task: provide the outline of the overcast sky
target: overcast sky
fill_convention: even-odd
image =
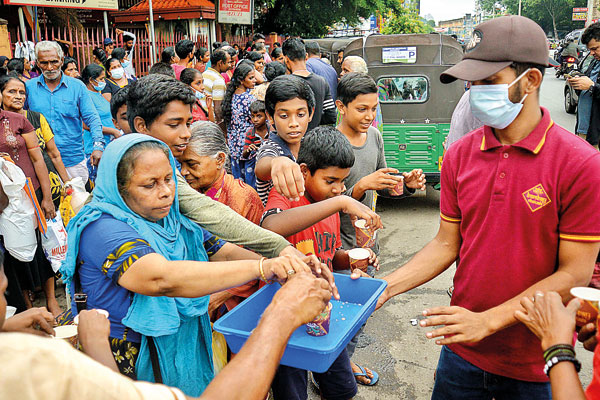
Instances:
[[[421,17],[431,13],[436,22],[443,20],[458,18],[463,16],[467,13],[473,13],[475,6],[475,0],[420,0],[421,10]]]

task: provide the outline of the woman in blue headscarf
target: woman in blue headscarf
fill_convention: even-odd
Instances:
[[[157,381],[180,388],[189,396],[199,396],[213,377],[210,321],[207,314],[209,294],[240,285],[255,279],[284,281],[298,270],[311,271],[300,258],[288,257],[266,260],[248,251],[221,241],[182,215],[179,210],[176,186],[175,161],[165,144],[146,135],[130,134],[110,143],[105,150],[98,172],[93,198],[68,224],[68,255],[61,269],[73,299],[78,292],[87,295],[87,307],[108,310],[111,324],[111,349],[120,372],[142,380]],[[72,313],[78,312],[73,300]]]

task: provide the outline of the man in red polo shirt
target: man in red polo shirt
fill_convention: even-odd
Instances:
[[[485,124],[456,142],[446,153],[442,170],[439,231],[435,238],[405,265],[386,277],[389,285],[379,301],[378,307],[392,297],[425,283],[440,274],[459,258],[450,307],[438,307],[425,310],[421,326],[439,327],[426,334],[442,347],[432,399],[551,399],[551,394],[539,340],[513,317],[523,296],[533,297],[534,291],[558,291],[566,301],[572,286],[585,286],[589,282],[600,246],[600,154],[583,140],[555,124],[546,109],[539,106],[539,90],[548,61],[548,53],[544,31],[535,23],[525,17],[509,16],[487,21],[476,27],[462,61],[441,75],[444,84],[459,79],[472,82],[470,101],[473,115]]]

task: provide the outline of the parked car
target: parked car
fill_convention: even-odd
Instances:
[[[564,87],[564,103],[565,111],[570,114],[575,114],[576,112],[578,102],[578,98],[580,91],[573,89],[566,79]],[[578,64],[577,71],[582,73],[587,70],[590,64],[595,58],[588,53],[586,53]]]

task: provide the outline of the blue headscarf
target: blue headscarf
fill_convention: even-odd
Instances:
[[[141,380],[154,381],[147,343],[147,336],[152,336],[157,347],[163,383],[179,388],[190,396],[199,396],[214,376],[212,357],[212,334],[207,313],[209,296],[191,299],[185,298],[153,297],[135,294],[127,315],[122,321],[124,325],[142,334],[142,342],[136,366],[137,377]],[[151,222],[133,212],[125,202],[118,190],[117,175],[118,165],[127,151],[135,145],[144,142],[156,142],[166,147],[162,142],[144,134],[129,134],[110,143],[105,149],[98,170],[92,199],[68,224],[68,249],[66,259],[60,270],[67,285],[70,286],[75,272],[81,234],[86,227],[104,214],[108,214],[132,227],[157,253],[172,261],[179,260],[208,261],[203,245],[203,236],[201,228],[180,213],[177,193],[168,216],[157,222]],[[173,179],[176,185],[175,160],[169,151],[169,158],[173,173]]]

